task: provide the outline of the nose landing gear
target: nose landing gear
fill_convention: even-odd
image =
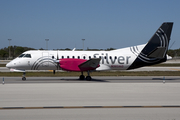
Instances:
[[[22,76],[22,80],[25,81],[26,79],[26,73],[24,72]]]

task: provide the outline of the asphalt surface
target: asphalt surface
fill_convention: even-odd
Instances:
[[[96,77],[91,81],[81,81],[74,77],[54,77],[50,78],[42,77],[31,77],[26,80],[28,81],[21,81],[21,77],[8,77],[4,78],[5,84],[0,85],[0,119],[5,120],[21,120],[19,119],[28,120],[61,120],[59,119],[66,120],[89,120],[100,119],[107,120],[111,119],[138,120],[178,120],[180,117],[180,97],[179,93],[180,89],[180,77],[165,77],[165,82],[163,82],[164,78],[163,76],[161,77],[151,76],[153,77]]]

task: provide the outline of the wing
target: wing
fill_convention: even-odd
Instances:
[[[101,65],[99,65],[101,59],[99,58],[93,58],[87,61],[82,63],[83,64],[78,65],[79,69],[82,71],[94,70]]]

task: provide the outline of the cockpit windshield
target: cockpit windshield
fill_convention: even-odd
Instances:
[[[20,54],[18,58],[23,58],[21,57],[26,58],[31,58],[31,54],[21,54],[21,56]]]
[[[17,57],[20,58],[21,58],[26,54],[22,54]]]
[[[25,54],[25,56],[23,57],[30,58],[31,58],[31,54]]]

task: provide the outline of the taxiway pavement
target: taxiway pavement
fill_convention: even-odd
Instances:
[[[0,83],[2,83],[4,79],[4,83],[7,84],[31,84],[35,83],[39,84],[42,83],[46,84],[53,83],[70,83],[68,84],[75,83],[165,83],[180,83],[180,76],[92,76],[92,80],[90,81],[85,80],[81,80],[77,79],[80,77],[26,77],[27,80],[23,82],[21,77],[0,77]]]
[[[93,77],[93,81],[85,81],[79,80],[75,77],[33,77],[27,78],[27,81],[21,81],[21,77],[5,77],[5,84],[0,86],[0,109],[0,119],[7,120],[17,120],[21,119],[28,120],[38,119],[39,120],[43,119],[44,120],[53,119],[88,120],[101,119],[105,120],[114,119],[125,119],[129,120],[132,119],[137,120],[142,119],[146,120],[153,119],[163,120],[165,119],[174,120],[178,120],[180,117],[180,77],[176,76],[163,77],[159,76],[151,76],[149,77]],[[127,106],[124,108],[115,108],[118,106]],[[107,108],[100,108],[100,106],[104,106]],[[55,107],[53,108],[47,109],[47,107]],[[2,109],[4,108],[13,108],[11,109]],[[83,108],[75,108],[79,106]],[[110,109],[106,107],[111,106]],[[159,107],[161,106],[167,106],[165,107]],[[175,108],[172,106],[177,106]],[[26,109],[22,108],[26,107]]]

